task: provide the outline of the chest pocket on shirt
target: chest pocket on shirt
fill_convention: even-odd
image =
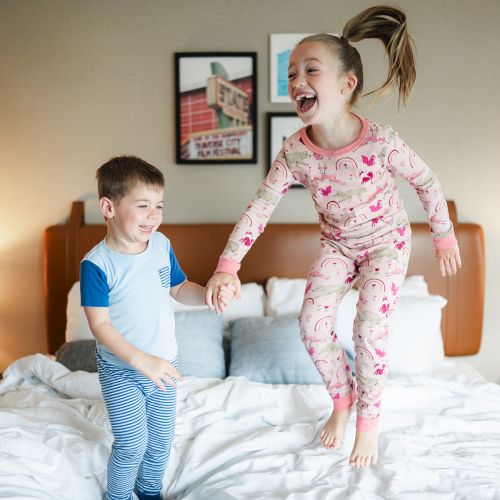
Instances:
[[[169,288],[170,284],[170,267],[168,266],[164,266],[158,270],[159,275],[162,287],[167,288]]]

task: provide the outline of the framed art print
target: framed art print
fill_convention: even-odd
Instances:
[[[288,66],[290,55],[296,44],[301,40],[310,34],[306,33],[298,34],[270,34],[270,100],[274,103],[291,103],[288,93]]]
[[[268,161],[268,169],[270,168],[274,159],[279,152],[285,140],[298,130],[304,126],[302,122],[299,118],[296,113],[282,112],[284,113],[268,113],[268,146],[269,150]],[[297,181],[295,181],[291,187],[304,187]]]
[[[175,54],[176,88],[176,163],[256,163],[256,143],[256,52],[189,52]]]

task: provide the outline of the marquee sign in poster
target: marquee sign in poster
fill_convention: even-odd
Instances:
[[[218,163],[222,162],[241,163],[256,163],[256,53],[224,52],[226,53],[176,53],[176,163]]]

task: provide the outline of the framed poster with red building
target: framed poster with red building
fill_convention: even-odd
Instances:
[[[256,60],[257,54],[253,52],[190,52],[175,54],[176,86],[176,163],[256,163]]]

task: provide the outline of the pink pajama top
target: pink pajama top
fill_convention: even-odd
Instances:
[[[406,144],[391,127],[360,118],[363,128],[356,141],[341,149],[325,150],[313,145],[307,134],[307,127],[301,129],[288,138],[273,162],[270,170],[236,225],[222,254],[216,272],[226,272],[235,275],[239,269],[241,261],[255,240],[263,231],[275,207],[294,181],[298,181],[309,190],[318,213],[322,237],[353,249],[367,248],[395,229],[407,227],[409,223],[395,180],[396,173],[406,179],[415,189],[426,211],[435,249],[452,248],[457,242],[449,216],[446,201],[437,178],[430,169]]]

